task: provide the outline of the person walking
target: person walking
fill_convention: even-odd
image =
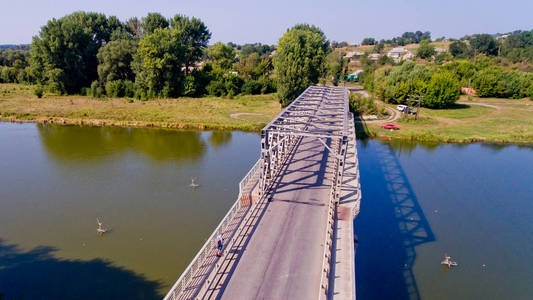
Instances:
[[[216,254],[219,258],[221,256],[224,242],[224,238],[219,234],[216,239],[217,246],[216,247]]]

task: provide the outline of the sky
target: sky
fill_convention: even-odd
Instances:
[[[33,36],[38,34],[41,26],[52,18],[58,18],[75,11],[93,11],[115,16],[124,21],[133,16],[142,17],[149,12],[159,12],[168,18],[178,13],[200,18],[208,27],[212,33],[211,44],[217,41],[232,42],[239,44],[258,42],[275,45],[283,33],[290,27],[299,23],[307,23],[316,25],[324,31],[329,40],[360,43],[363,38],[369,37],[389,39],[408,31],[430,31],[433,38],[444,36],[458,38],[467,34],[482,33],[504,33],[519,29],[526,30],[533,30],[533,0],[508,0],[504,1],[486,0],[394,0],[328,0],[272,0],[266,1],[244,0],[220,0],[212,1],[190,0],[140,0],[0,0],[2,3],[0,13],[0,44],[13,44],[30,43]]]

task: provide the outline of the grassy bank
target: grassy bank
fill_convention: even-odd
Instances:
[[[98,99],[82,96],[67,96],[45,95],[40,99],[33,95],[33,86],[10,84],[0,84],[0,121],[57,123],[64,124],[126,126],[180,128],[211,129],[221,129],[251,131],[258,131],[275,116],[279,113],[280,107],[275,94],[250,96],[238,96],[232,99],[228,99],[216,97],[165,99],[146,101],[120,98],[114,99]]]
[[[415,121],[412,116],[408,119],[403,118],[394,122],[400,126],[400,130],[392,131],[382,129],[379,124],[366,124],[365,128],[358,129],[370,136],[391,139],[403,139],[425,141],[454,142],[491,142],[514,143],[533,143],[533,101],[525,99],[521,100],[474,98],[470,101],[465,97],[457,104],[451,108],[442,110],[432,109],[422,109],[419,120]]]

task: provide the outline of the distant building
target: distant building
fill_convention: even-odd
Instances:
[[[504,35],[500,35],[496,37],[496,40],[504,40],[511,36],[511,34],[502,34]]]
[[[377,53],[371,53],[373,54],[369,54],[368,57],[370,60],[377,61],[381,56],[381,54]]]
[[[387,56],[395,60],[397,60],[401,58],[406,52],[410,52],[408,50],[402,47],[397,47],[395,48],[394,48],[387,53]]]
[[[356,59],[360,59],[361,56],[365,54],[364,53],[356,51],[350,51],[352,52],[347,52],[345,56],[347,58]]]
[[[407,53],[402,56],[401,60],[404,61],[409,61],[415,58],[415,55],[412,53],[408,51]]]
[[[448,50],[444,48],[435,48],[436,53],[438,54],[447,52]]]

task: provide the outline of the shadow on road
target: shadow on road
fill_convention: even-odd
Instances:
[[[66,260],[55,258],[52,254],[57,250],[52,247],[41,246],[27,252],[22,251],[15,245],[9,245],[0,239],[0,299],[4,300],[21,299],[52,299],[57,300],[68,299],[160,299],[164,296],[157,292],[162,283],[149,280],[129,270],[112,265],[110,262],[98,259],[88,261],[76,260]]]
[[[413,271],[413,266],[416,259],[416,246],[430,242],[435,241],[435,237],[404,172],[398,160],[396,153],[389,144],[371,141],[360,143],[359,156],[362,192],[362,198],[360,214],[355,221],[355,232],[358,237],[358,247],[356,251],[356,283],[357,299],[421,299]]]

